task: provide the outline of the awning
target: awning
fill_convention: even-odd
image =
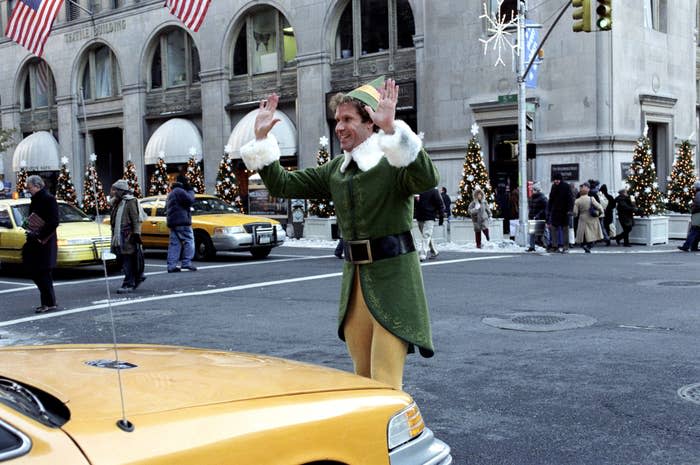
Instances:
[[[60,170],[59,161],[60,146],[54,137],[48,132],[44,131],[36,132],[25,138],[16,146],[13,157],[12,170],[18,173],[23,166],[28,172],[45,171],[56,171]]]
[[[278,142],[282,156],[294,156],[297,152],[297,132],[294,124],[282,111],[276,111],[274,117],[281,120],[273,128],[271,132],[276,138]],[[230,158],[241,158],[239,148],[255,138],[254,127],[255,119],[259,110],[257,109],[247,114],[235,127],[231,133],[227,143],[231,147]]]
[[[186,163],[193,156],[189,153],[193,148],[196,153],[196,158],[200,159],[202,155],[202,139],[199,130],[195,124],[188,120],[179,118],[175,118],[167,121],[156,130],[151,137],[146,147],[145,154],[145,164],[148,165],[156,164],[162,152],[164,156],[165,163]]]

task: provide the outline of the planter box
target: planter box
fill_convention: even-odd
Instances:
[[[454,218],[450,221],[449,228],[449,240],[454,243],[461,244],[470,243],[475,243],[475,237],[473,225],[471,219]],[[497,241],[501,241],[504,239],[503,228],[503,218],[492,218],[489,225],[489,230],[490,242]]]
[[[686,239],[690,222],[691,216],[689,213],[685,214],[679,213],[668,213],[669,220],[668,235],[669,239]]]
[[[308,239],[321,240],[333,240],[332,226],[336,223],[336,217],[327,218],[309,217],[304,220],[304,237]]]
[[[651,217],[635,217],[634,220],[635,223],[630,234],[630,242],[634,244],[650,245],[661,244],[667,244],[669,236],[669,216],[653,216]],[[616,218],[616,226],[618,234],[623,230]]]

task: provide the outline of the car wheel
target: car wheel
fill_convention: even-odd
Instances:
[[[257,247],[259,248],[255,248],[251,249],[251,253],[253,257],[259,259],[266,258],[270,253],[272,249],[271,247]]]
[[[194,235],[195,237],[195,251],[194,258],[197,260],[208,260],[214,258],[216,251],[211,240],[211,239],[207,233],[202,231],[196,231]]]

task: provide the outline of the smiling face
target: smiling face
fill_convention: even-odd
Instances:
[[[343,103],[336,108],[335,114],[336,124],[335,133],[339,140],[342,150],[350,152],[373,134],[373,125],[372,121],[363,122],[361,117],[356,108],[350,103]]]

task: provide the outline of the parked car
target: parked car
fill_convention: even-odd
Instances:
[[[212,259],[218,251],[241,251],[250,252],[254,258],[266,258],[274,247],[282,245],[286,238],[286,233],[278,221],[264,217],[241,214],[236,207],[215,196],[197,194],[192,209],[192,226],[195,238],[195,259]],[[142,224],[142,240],[145,248],[167,248],[169,241],[169,230],[166,223],[165,196],[152,196],[140,200],[141,204],[149,218]]]
[[[57,242],[58,246],[57,267],[71,267],[97,264],[101,263],[102,252],[110,250],[111,234],[109,228],[98,224],[79,209],[62,201],[58,201],[59,219],[60,224],[57,230]],[[30,199],[0,199],[0,263],[22,263],[22,248],[26,240],[25,229],[21,228],[24,221],[29,215]]]
[[[221,465],[451,465],[450,447],[435,437],[425,425],[419,409],[410,396],[381,383],[346,372],[267,356],[170,346],[120,345],[116,363],[113,345],[50,345],[0,348],[0,463],[64,464]]]

